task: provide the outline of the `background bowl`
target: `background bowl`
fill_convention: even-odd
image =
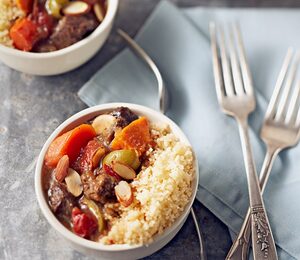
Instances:
[[[125,245],[103,245],[99,243],[81,238],[70,231],[62,225],[49,208],[42,186],[42,169],[45,155],[51,142],[58,136],[63,133],[74,128],[80,124],[92,119],[100,114],[102,114],[121,106],[129,107],[132,111],[139,115],[144,115],[152,122],[156,122],[167,123],[171,128],[173,132],[183,143],[190,144],[186,137],[179,127],[171,120],[162,114],[149,108],[139,105],[124,103],[109,103],[88,108],[74,115],[64,122],[53,132],[44,145],[38,158],[35,174],[35,188],[38,201],[41,209],[44,215],[53,228],[61,234],[71,245],[75,249],[87,255],[96,257],[102,259],[138,259],[150,255],[163,247],[173,238],[183,225],[190,211],[193,202],[195,198],[198,184],[198,165],[196,156],[194,161],[196,172],[196,176],[192,184],[192,195],[188,204],[185,208],[183,213],[179,217],[173,224],[173,225],[165,230],[164,233],[155,237],[153,242],[148,245],[139,245],[135,246]]]
[[[117,10],[119,0],[108,0],[108,7],[107,12],[103,21],[89,36],[70,46],[53,52],[43,53],[36,53],[26,52],[4,46],[0,44],[0,60],[8,66],[14,69],[25,73],[37,75],[54,75],[63,73],[69,71],[78,67],[87,61],[101,48],[108,36],[111,30]]]

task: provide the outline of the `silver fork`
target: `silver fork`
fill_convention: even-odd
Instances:
[[[292,94],[292,87],[299,62],[300,57],[299,53],[295,55],[294,61],[291,65],[293,51],[289,48],[280,72],[266,113],[264,122],[261,131],[260,136],[267,146],[267,150],[260,175],[260,182],[261,192],[263,193],[265,188],[275,159],[279,152],[287,148],[292,147],[298,144],[300,137],[300,113],[299,109],[300,103],[300,80],[298,80]],[[249,208],[241,229],[228,254],[226,259],[236,260],[247,259],[250,243],[251,228],[250,221],[250,210]],[[289,69],[289,75],[287,73]]]
[[[234,117],[238,123],[247,177],[250,205],[252,240],[254,259],[277,259],[276,248],[261,194],[257,175],[248,133],[248,116],[254,110],[256,105],[250,72],[247,63],[241,36],[238,26],[234,25],[231,31],[229,39],[230,64],[227,57],[224,31],[220,27],[220,38],[219,42],[221,63],[218,56],[217,33],[216,25],[212,23],[210,25],[211,43],[213,62],[214,75],[218,101],[224,113]],[[236,33],[236,43],[234,35]]]

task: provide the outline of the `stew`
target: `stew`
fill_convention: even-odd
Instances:
[[[14,22],[9,31],[9,35],[13,42],[14,47],[23,51],[42,52],[49,52],[62,49],[71,45],[79,41],[88,35],[97,28],[97,27],[104,19],[107,7],[107,3],[106,0],[17,0],[18,7],[25,13],[25,17],[19,18]]]
[[[50,145],[46,154],[44,164],[44,172],[45,180],[44,187],[50,208],[59,220],[68,228],[77,235],[88,239],[97,241],[108,232],[114,219],[118,217],[120,206],[127,207],[133,202],[133,190],[129,184],[139,173],[141,166],[147,163],[146,151],[154,146],[150,131],[148,118],[138,116],[126,107],[121,107],[109,113],[100,115],[90,122],[81,125],[57,137]]]

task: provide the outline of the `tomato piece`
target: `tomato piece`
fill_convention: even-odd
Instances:
[[[104,229],[105,225],[104,222],[104,218],[98,205],[92,200],[88,199],[84,196],[83,197],[81,200],[81,203],[85,204],[94,215],[96,217],[98,224],[98,232],[101,233]]]
[[[74,207],[72,211],[72,219],[77,215],[82,213],[82,212],[78,207]]]
[[[105,148],[103,146],[100,141],[95,138],[95,139],[89,141],[85,147],[84,148],[80,156],[73,166],[74,168],[75,169],[82,174],[82,173],[86,171],[90,171],[97,167],[98,166],[94,167],[93,162],[93,157],[99,148],[100,149],[104,149],[104,153],[105,152]]]
[[[90,216],[80,210],[79,208],[75,207],[72,211],[72,216],[73,230],[76,235],[86,238],[90,237],[92,233],[94,233],[97,229],[98,226],[96,221]]]
[[[32,18],[35,19],[38,26],[39,36],[39,40],[44,39],[46,39],[51,33],[54,25],[54,21],[52,16],[50,15],[45,11],[40,11]]]
[[[79,155],[82,148],[86,146],[88,142],[96,136],[96,132],[92,126],[88,124],[83,124],[65,133],[58,137],[51,143],[45,156],[45,164],[50,168],[55,168],[58,162],[62,156],[67,155],[69,156],[70,164],[74,163]]]
[[[33,47],[33,46],[37,41],[39,37],[38,28],[36,24],[33,21],[26,17],[21,19],[17,20],[10,30],[10,37],[13,41],[14,44],[16,48],[25,51],[30,51]]]

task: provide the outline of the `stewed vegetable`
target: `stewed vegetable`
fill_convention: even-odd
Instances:
[[[50,145],[45,157],[45,174],[48,178],[45,185],[45,191],[48,196],[49,205],[54,213],[61,222],[76,234],[85,238],[96,241],[107,234],[112,224],[119,216],[119,207],[128,207],[134,202],[134,193],[130,183],[137,177],[140,168],[146,157],[146,152],[152,145],[148,120],[144,117],[139,117],[127,108],[121,107],[108,114],[100,115],[90,122],[80,125],[56,138]]]
[[[17,0],[16,2],[18,7],[22,10],[27,14],[31,12],[33,7],[33,4],[34,0]]]
[[[55,139],[51,144],[46,155],[45,160],[45,164],[49,167],[56,167],[58,162],[64,155],[68,155],[71,163],[75,161],[80,153],[81,149],[87,145],[88,141],[95,137],[96,135],[95,131],[91,125],[87,124],[83,124],[67,132]]]
[[[115,162],[119,162],[129,166],[133,168],[135,171],[140,165],[140,163],[138,155],[136,151],[134,150],[127,150],[121,149],[123,150],[117,150],[113,151],[106,155],[104,159],[103,160],[103,164],[110,166]]]

